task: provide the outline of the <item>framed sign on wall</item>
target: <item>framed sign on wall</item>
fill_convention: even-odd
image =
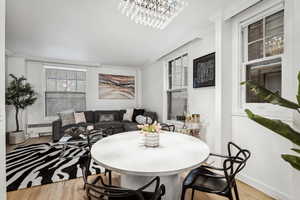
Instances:
[[[197,88],[206,87],[215,86],[215,53],[212,53],[205,56],[198,58],[193,61],[193,88]]]

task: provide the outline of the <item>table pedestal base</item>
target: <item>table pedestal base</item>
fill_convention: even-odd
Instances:
[[[161,181],[161,184],[164,184],[166,188],[166,193],[164,198],[162,199],[169,200],[180,200],[181,191],[182,183],[178,174],[174,175],[166,176],[162,176],[160,177]],[[139,176],[133,175],[121,175],[121,186],[125,188],[132,189],[137,189],[143,186],[151,181],[154,177]],[[149,190],[150,191],[154,191],[154,186],[151,186]]]

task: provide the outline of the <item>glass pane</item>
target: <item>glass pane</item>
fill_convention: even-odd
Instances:
[[[46,116],[56,116],[58,112],[60,112],[66,110],[73,109],[76,111],[81,111],[86,110],[86,100],[85,93],[78,93],[58,92],[46,92],[45,97],[46,95]]]
[[[282,54],[284,50],[284,11],[280,11],[280,12],[274,14],[266,18],[266,33],[265,48],[266,56],[272,56]]]
[[[273,60],[255,63],[256,64],[250,64],[245,67],[247,67],[246,72],[246,76],[247,80],[250,80],[274,92],[279,92],[280,95],[281,93],[281,59],[273,59]],[[259,103],[263,102],[260,98],[256,97],[247,87],[246,98],[246,102],[249,103]]]
[[[263,20],[261,20],[259,21],[254,23],[248,26],[248,43],[258,40],[263,38]]]
[[[187,111],[187,90],[182,90],[178,91],[174,91],[168,92],[168,120],[176,120],[176,116],[180,116],[184,115]]]
[[[85,88],[86,82],[84,81],[77,81],[77,92],[85,92]]]
[[[57,74],[57,70],[55,69],[46,69],[46,78],[49,79],[56,79]]]
[[[84,80],[85,82],[86,78],[86,72],[77,72],[77,80]]]
[[[256,59],[263,58],[263,40],[259,41],[253,43],[249,45],[248,46],[248,61],[254,60]]]
[[[77,78],[77,72],[75,71],[68,71],[67,74],[67,79],[70,80],[76,80]]]
[[[67,91],[67,81],[65,80],[57,80],[57,91]]]
[[[63,80],[67,80],[67,75],[68,73],[67,72],[69,71],[63,70],[57,70],[57,79]]]
[[[56,83],[56,79],[47,79],[47,86],[46,90],[49,91],[57,91]]]
[[[281,35],[274,36],[270,38],[268,38],[266,39],[265,46],[266,56],[272,56],[276,55],[283,54],[284,50],[284,43],[283,34]]]
[[[266,18],[266,37],[275,36],[273,35],[283,34],[284,30],[284,11],[280,11],[280,12],[274,14]]]
[[[75,92],[76,90],[76,80],[68,80],[67,83],[67,89],[66,87],[67,91]]]

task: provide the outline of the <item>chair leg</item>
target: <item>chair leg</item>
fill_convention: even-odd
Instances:
[[[235,200],[233,198],[232,191],[230,189],[228,197],[230,200]]]
[[[108,173],[109,178],[108,176],[109,179],[109,185],[112,185],[112,171],[109,170]]]
[[[238,190],[236,182],[234,186],[234,191],[236,199],[237,200],[239,200],[239,195]]]
[[[194,195],[195,191],[196,190],[192,189],[192,193],[191,200],[195,199],[194,198]]]
[[[185,200],[185,196],[186,188],[184,187],[183,186],[181,196],[181,200]]]

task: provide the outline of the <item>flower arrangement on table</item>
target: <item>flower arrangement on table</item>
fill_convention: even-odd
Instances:
[[[155,121],[153,124],[148,124],[138,125],[138,128],[141,129],[142,132],[149,133],[159,133],[161,130],[161,125]]]
[[[138,125],[138,128],[141,129],[141,133],[145,134],[144,135],[144,145],[147,147],[158,147],[159,145],[159,134],[161,130],[161,125],[159,123],[155,122],[152,124],[150,124]]]

